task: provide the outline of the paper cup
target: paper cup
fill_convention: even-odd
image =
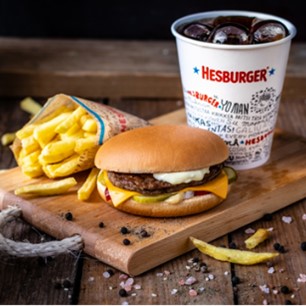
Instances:
[[[225,163],[237,169],[248,169],[260,166],[269,159],[282,89],[286,70],[291,41],[296,33],[296,29],[292,23],[276,16],[250,11],[211,11],[186,16],[175,21],[171,26],[171,30],[176,40],[187,121],[189,125],[209,130],[221,136],[229,147],[230,153],[229,158]],[[289,31],[289,35],[283,39],[273,42],[259,44],[235,45],[217,44],[199,41],[184,36],[177,31],[184,24],[203,19],[229,15],[234,16],[253,16],[264,20],[273,19],[282,22]]]

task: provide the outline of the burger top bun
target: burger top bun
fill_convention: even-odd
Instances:
[[[175,125],[164,125],[148,126],[134,129],[120,134],[113,137],[104,143],[99,149],[95,158],[95,163],[96,167],[104,170],[127,173],[149,173],[189,171],[204,168],[221,163],[227,159],[229,152],[226,144],[220,137],[210,131],[185,125]]]

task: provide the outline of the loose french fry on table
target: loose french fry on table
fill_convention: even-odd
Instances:
[[[42,109],[42,106],[37,102],[30,97],[28,97],[24,99],[20,102],[20,108],[25,111],[29,113],[34,116],[35,115]]]
[[[12,143],[14,140],[16,136],[16,134],[14,133],[6,133],[2,135],[1,140],[1,144],[4,146],[6,146]]]
[[[69,189],[77,184],[77,182],[73,177],[69,177],[64,179],[46,183],[41,183],[24,186],[16,189],[15,192],[16,195],[28,194],[40,196],[48,196],[61,194],[67,192]]]
[[[246,240],[245,239],[245,244],[247,249],[252,249],[254,248],[259,244],[264,241],[269,237],[269,231],[265,229],[261,228],[260,228],[251,236]]]
[[[77,193],[78,197],[79,200],[83,201],[88,200],[93,191],[96,186],[97,177],[100,170],[94,167],[90,172],[86,180],[78,191]]]
[[[278,253],[271,252],[266,252],[258,253],[250,251],[246,251],[234,249],[230,249],[221,247],[217,247],[200,240],[190,236],[190,238],[195,247],[199,249],[203,253],[218,260],[223,261],[244,265],[252,265],[267,261],[272,259],[279,255]]]

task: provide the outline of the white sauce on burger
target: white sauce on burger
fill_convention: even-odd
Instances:
[[[192,181],[199,181],[203,179],[205,175],[206,174],[210,172],[208,167],[203,169],[190,171],[179,172],[167,173],[159,173],[153,174],[154,178],[161,181],[165,181],[172,184],[173,185],[184,183],[188,183]]]

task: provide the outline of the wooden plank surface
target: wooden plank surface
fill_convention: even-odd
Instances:
[[[29,39],[7,38],[0,38],[0,56],[1,60],[0,69],[0,96],[32,96],[49,97],[61,92],[82,97],[99,98],[107,97],[128,98],[132,97],[173,99],[182,97],[182,93],[175,40],[167,41],[123,41],[101,40]],[[304,85],[306,81],[306,43],[293,43],[290,53],[283,93],[284,98],[296,98],[305,97],[306,89]]]
[[[190,250],[192,246],[188,238],[192,236],[208,241],[218,238],[242,226],[260,218],[267,213],[271,213],[304,198],[306,194],[306,162],[306,148],[305,139],[290,135],[279,131],[275,136],[270,161],[262,167],[247,171],[238,172],[239,178],[225,202],[213,209],[205,213],[183,218],[154,219],[137,217],[120,212],[105,204],[101,204],[101,200],[97,192],[93,194],[90,200],[84,203],[76,199],[76,191],[84,180],[85,175],[76,176],[79,185],[67,194],[53,197],[26,197],[22,199],[12,195],[15,187],[47,180],[42,177],[34,180],[26,177],[16,168],[0,174],[0,209],[16,204],[22,208],[24,219],[42,231],[59,239],[65,238],[77,233],[81,235],[84,241],[84,251],[94,257],[131,275],[138,275],[158,265],[176,257]],[[156,125],[164,122],[181,123],[185,122],[184,109],[169,115],[153,121]],[[127,235],[131,242],[130,246],[125,246],[122,242],[123,238],[119,229],[124,226],[128,227],[131,231],[131,235]],[[74,218],[72,222],[64,219],[65,212],[71,212]],[[142,238],[140,234],[144,228],[149,234],[148,238]],[[102,221],[107,225],[102,230],[98,225]],[[106,220],[112,220],[110,225]]]

